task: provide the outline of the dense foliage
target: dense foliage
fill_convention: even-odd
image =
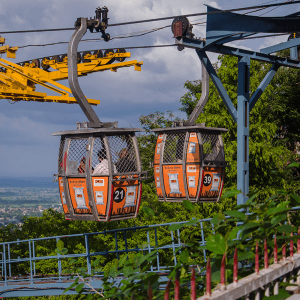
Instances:
[[[186,247],[179,256],[179,264],[172,272],[180,269],[182,281],[187,275],[187,265],[194,264],[204,267],[199,250],[195,248],[199,241],[197,220],[217,215],[214,219],[217,229],[218,241],[212,236],[211,248],[206,248],[211,254],[214,264],[218,266],[221,253],[213,249],[214,245],[221,243],[222,249],[228,253],[229,260],[233,246],[238,246],[242,258],[245,248],[250,255],[253,251],[253,245],[244,246],[245,238],[238,245],[229,243],[227,233],[231,232],[236,220],[253,223],[253,219],[238,214],[234,197],[222,198],[221,203],[201,203],[185,209],[181,203],[160,203],[157,198],[153,178],[153,168],[148,167],[153,160],[156,139],[156,135],[150,132],[153,128],[170,126],[175,119],[171,112],[157,112],[146,116],[141,116],[140,122],[146,133],[138,137],[142,159],[143,169],[149,169],[149,178],[143,185],[142,204],[137,218],[118,222],[100,223],[96,222],[66,221],[63,215],[52,210],[45,211],[41,218],[25,218],[22,228],[12,225],[0,229],[0,241],[7,241],[90,232],[97,232],[111,229],[190,220],[194,217],[193,227],[184,226],[180,229],[185,231]],[[298,203],[298,184],[289,179],[298,174],[299,168],[285,168],[292,161],[297,160],[300,122],[300,108],[298,104],[299,84],[299,71],[281,67],[250,114],[250,185],[254,196],[248,204],[248,209],[254,209],[256,215],[260,218],[271,209],[267,219],[262,218],[257,221],[257,237],[254,233],[254,239],[273,234],[282,225],[283,219],[274,227],[277,211],[286,213],[285,209]],[[223,135],[226,157],[230,165],[226,172],[225,190],[236,189],[236,166],[237,146],[236,126],[211,81],[209,100],[197,122],[205,122],[207,126],[228,128],[229,132]],[[145,272],[155,257],[150,255],[148,257],[134,256],[117,261],[116,257],[100,258],[97,262],[108,278],[115,276],[126,267],[128,271],[128,295],[135,289],[146,291],[149,281],[154,284],[155,276],[149,279]],[[236,106],[237,90],[237,58],[222,55],[215,66],[217,73],[234,104]],[[189,115],[201,96],[201,81],[185,82],[187,93],[180,99],[182,106],[181,110]],[[250,71],[251,75],[250,86],[251,93],[254,92],[269,69],[267,64],[252,61]],[[90,252],[114,248],[114,239],[94,239]],[[74,240],[59,246],[77,254],[85,250],[84,241]],[[39,244],[38,255],[55,255],[56,240]],[[38,273],[56,273],[54,261],[47,264],[37,263]],[[28,255],[28,248],[12,249],[14,257]],[[142,243],[145,234],[129,237],[129,243],[134,244]],[[138,269],[141,279],[139,287],[134,286],[134,271]],[[275,197],[269,198],[271,194],[275,195],[276,186],[281,186],[286,192]],[[18,265],[18,272],[24,273],[28,272],[29,263]],[[162,232],[159,237],[160,244],[165,242],[166,234]],[[229,221],[225,221],[223,212],[232,217]],[[270,223],[271,229],[261,225],[259,222]],[[67,259],[63,267],[67,267],[71,262]],[[165,257],[165,264],[173,257]],[[230,215],[230,211],[236,212],[234,216]],[[248,236],[249,232],[245,231],[244,237]],[[228,272],[228,281],[232,276]],[[209,235],[211,229],[206,229]],[[109,282],[106,289],[110,289]]]
[[[274,186],[284,186],[286,183],[283,173],[284,168],[289,162],[297,159],[295,154],[298,147],[299,136],[300,108],[298,104],[299,87],[298,83],[300,74],[298,70],[281,67],[256,104],[250,113],[250,137],[249,148],[250,186],[254,189],[258,188],[262,191],[267,190]],[[226,159],[230,162],[230,166],[226,173],[226,180],[225,187],[236,188],[237,146],[237,124],[233,121],[215,87],[211,81],[210,86],[209,100],[204,109],[197,122],[202,123],[206,123],[206,126],[215,127],[225,127],[230,131],[223,135]],[[220,56],[218,64],[214,65],[218,75],[234,105],[237,106],[237,89],[238,71],[237,66],[238,58],[229,56]],[[185,112],[189,115],[192,111],[201,95],[201,82],[198,80],[193,82],[189,81],[185,82],[185,87],[188,91],[180,100],[182,104],[181,110]],[[252,60],[250,70],[250,98],[257,88],[267,73],[271,66],[263,63]]]

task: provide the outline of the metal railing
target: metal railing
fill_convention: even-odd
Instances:
[[[184,227],[171,232],[167,229],[170,225],[187,223],[189,221],[184,222],[168,223],[110,230],[105,230],[101,232],[48,237],[0,243],[2,250],[1,267],[2,265],[2,276],[0,282],[0,297],[26,296],[41,295],[57,295],[62,294],[63,290],[71,285],[72,281],[69,275],[64,275],[62,271],[68,268],[68,259],[79,258],[81,264],[86,266],[88,272],[91,273],[92,261],[100,257],[102,258],[102,265],[109,264],[111,261],[120,259],[124,255],[143,251],[149,253],[156,248],[157,254],[156,264],[151,267],[151,271],[158,272],[161,276],[166,278],[165,270],[170,267],[169,263],[167,268],[164,264],[170,262],[173,257],[173,264],[177,265],[176,249],[182,246],[181,238],[189,229],[189,227]],[[212,232],[214,232],[214,228],[210,218],[199,220],[195,225],[200,224],[199,229],[199,238],[201,246],[206,244],[205,237]],[[69,251],[66,255],[62,256],[55,251],[58,240],[62,240]],[[99,273],[98,275],[91,278],[91,285],[95,288],[101,288],[101,277],[103,273]],[[203,248],[203,255],[200,259],[206,262],[206,250]],[[299,206],[291,210],[300,210]],[[164,241],[164,246],[158,246]],[[68,293],[75,293],[71,289]]]
[[[48,295],[61,294],[64,288],[57,288],[61,290],[53,290],[52,288],[58,286],[68,287],[72,283],[70,280],[70,275],[64,275],[62,271],[66,268],[67,259],[79,258],[90,274],[92,261],[101,256],[104,262],[109,262],[115,259],[120,259],[122,255],[144,251],[149,254],[152,250],[157,249],[157,255],[156,264],[151,267],[151,271],[162,274],[166,268],[164,263],[174,258],[174,265],[177,265],[176,248],[183,246],[180,239],[183,232],[189,228],[187,227],[170,232],[167,228],[171,225],[188,223],[184,222],[168,223],[110,230],[105,230],[101,232],[48,237],[39,238],[0,243],[3,252],[1,261],[2,271],[2,277],[0,281],[0,297],[10,297],[18,295],[25,295],[21,287],[26,287],[28,290],[26,295],[36,295],[37,290],[40,295]],[[199,237],[201,237],[201,244],[205,246],[205,238],[213,229],[210,219],[205,219],[199,220],[200,226]],[[69,251],[66,255],[62,256],[55,251],[58,240],[62,240]],[[100,272],[98,277],[94,276],[91,281],[93,286],[98,288],[101,287],[100,279],[102,274]],[[206,251],[203,249],[203,260],[206,261]],[[162,240],[164,238],[164,245],[160,247]],[[108,249],[107,244],[115,246]],[[37,288],[42,285],[43,287],[42,291]],[[76,250],[76,244],[81,246]],[[51,268],[46,268],[49,264]],[[48,290],[45,285],[49,286]],[[69,281],[66,286],[66,281]]]

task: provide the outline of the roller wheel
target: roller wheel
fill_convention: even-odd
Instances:
[[[80,63],[82,59],[81,55],[78,51],[77,56],[77,63]]]
[[[61,62],[67,63],[68,59],[67,54],[63,54],[61,57]]]
[[[103,36],[105,42],[108,42],[110,39],[110,35],[111,34],[107,33]]]
[[[104,54],[104,58],[105,58],[110,55],[113,54],[114,54],[114,53],[113,49],[109,49],[105,50]],[[115,58],[111,58],[109,62],[107,63],[111,63],[114,62]]]
[[[103,56],[103,52],[100,50],[95,50],[95,52],[94,50],[92,54],[98,58],[102,58]]]
[[[107,49],[106,51],[105,49],[104,56],[105,57],[106,57],[112,54],[114,54],[114,50],[112,49]]]
[[[43,70],[47,71],[50,67],[50,65],[45,63],[46,58],[48,60],[50,60],[50,58],[48,57],[46,57],[42,59],[41,64]]]
[[[91,60],[90,59],[86,59],[85,57],[87,54],[91,54],[91,51],[84,51],[82,55],[82,62],[84,63],[91,62]]]
[[[50,57],[52,58],[50,59],[55,61],[55,63],[61,62],[61,57],[58,55],[54,55],[56,56]]]
[[[36,68],[40,68],[40,60],[38,59],[33,59],[31,63],[32,67]]]
[[[116,53],[126,53],[126,50],[124,48],[120,48],[116,50]],[[124,57],[119,57],[115,58],[117,61],[122,62],[127,58]]]

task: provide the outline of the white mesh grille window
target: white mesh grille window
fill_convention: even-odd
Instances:
[[[69,150],[67,166],[67,174],[72,175],[79,174],[83,174],[85,173],[86,163],[86,147],[88,143],[88,139],[86,138],[84,139],[71,139]]]
[[[63,159],[64,151],[65,139],[61,139],[60,144],[59,150],[58,161],[58,174],[61,175],[63,171]]]
[[[204,160],[211,161],[224,161],[224,155],[219,138],[220,137],[216,134],[202,134],[203,150],[203,152]]]
[[[92,170],[93,172],[98,165],[97,173],[104,173],[102,172],[98,172],[99,167],[100,167],[100,163],[102,162],[103,168],[105,164],[107,169],[106,172],[107,174],[108,172],[108,168],[107,153],[104,142],[102,137],[96,137],[94,140],[93,150],[92,157]]]
[[[175,133],[173,134],[169,134],[167,135],[164,147],[163,159],[163,163],[182,163],[183,159],[183,153],[185,141],[186,133]]]
[[[130,135],[122,135],[118,136],[109,136],[108,141],[111,151],[112,161],[116,168],[115,168],[114,172],[121,173],[133,172],[137,172],[137,159],[132,138]]]

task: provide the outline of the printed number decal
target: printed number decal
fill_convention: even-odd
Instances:
[[[212,181],[211,175],[207,174],[204,176],[204,183],[203,181],[204,186],[209,186],[211,183],[211,179]]]
[[[117,203],[119,203],[124,199],[125,195],[125,190],[122,188],[117,188],[114,192],[113,196],[113,200]]]

